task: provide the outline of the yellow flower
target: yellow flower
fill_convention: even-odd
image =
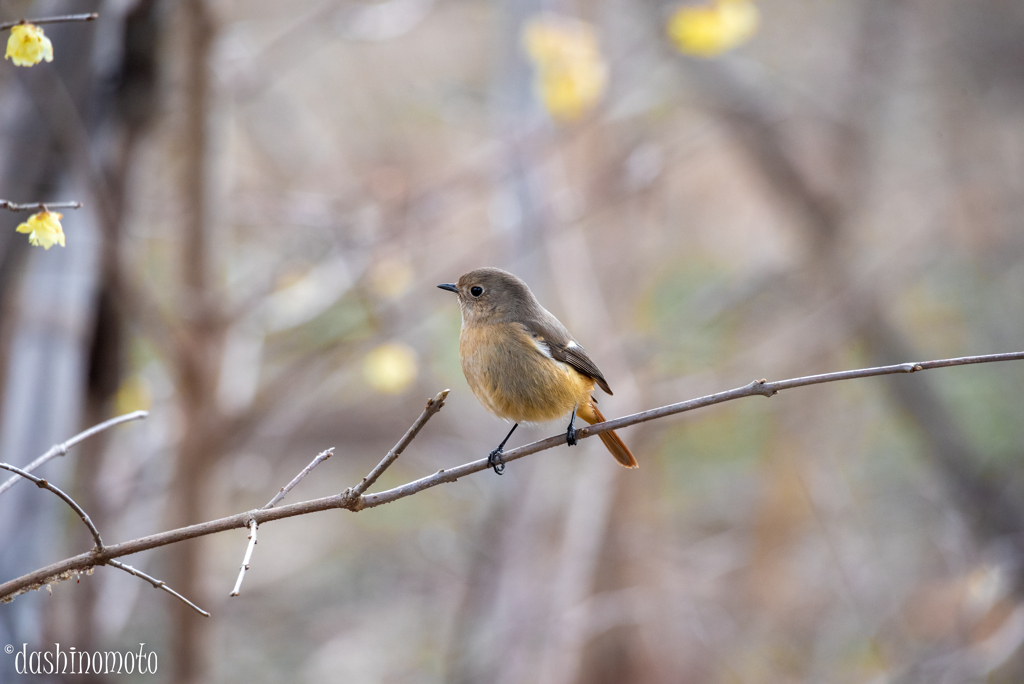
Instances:
[[[759,21],[759,12],[751,0],[717,0],[710,6],[682,6],[670,18],[667,28],[668,35],[674,40],[679,50],[684,54],[705,58],[715,57],[744,43],[755,34]]]
[[[31,245],[42,246],[47,250],[55,244],[65,247],[65,238],[60,221],[62,214],[48,211],[44,211],[31,215],[28,220],[17,227],[17,233],[29,233],[29,241]]]
[[[555,120],[570,121],[578,119],[598,102],[607,85],[608,67],[601,55],[595,31],[591,25],[582,21],[550,13],[543,13],[526,22],[522,34],[523,45],[536,70],[536,90],[541,103]]]
[[[415,380],[417,373],[417,365],[415,351],[406,345],[398,343],[389,343],[378,346],[365,357],[363,368],[364,377],[369,385],[378,391],[391,394],[398,394],[404,390]]]
[[[32,24],[26,23],[12,27],[6,50],[5,59],[12,59],[15,66],[32,66],[45,59],[48,63],[53,61],[53,50],[51,41],[46,38],[42,29]]]

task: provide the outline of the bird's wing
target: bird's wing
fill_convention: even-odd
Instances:
[[[583,375],[594,379],[600,388],[610,395],[614,394],[600,370],[588,355],[583,347],[576,342],[560,322],[553,315],[548,314],[547,320],[531,320],[522,324],[538,348],[553,359],[567,364]]]

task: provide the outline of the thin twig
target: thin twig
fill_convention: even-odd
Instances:
[[[444,406],[444,401],[451,390],[446,389],[439,393],[433,398],[428,400],[422,413],[400,440],[360,483],[353,488],[353,494],[362,495],[401,454],[408,445],[417,435],[430,418]]]
[[[109,560],[104,564],[123,570],[148,582],[155,588],[161,589],[174,596],[192,608],[203,616],[210,617],[210,613],[202,609],[177,592],[172,589],[163,582],[126,564],[121,563],[115,560]]]
[[[77,22],[85,22],[92,21],[98,18],[98,13],[84,13],[82,14],[76,14],[48,17],[37,19],[24,19],[0,23],[0,30],[7,30],[21,24],[29,24],[38,25],[58,23]]]
[[[247,547],[234,588],[228,596],[239,596],[241,585],[244,579],[245,573],[249,568],[249,565],[254,548],[257,542],[257,532],[258,526],[254,518],[249,523],[249,534]]]
[[[421,414],[398,442],[358,485],[351,489],[351,495],[358,497],[379,478],[382,473],[394,462],[417,435],[429,419],[443,407],[445,399],[450,391],[446,389],[427,401],[425,408]],[[256,544],[258,523],[253,518],[248,525],[250,532],[248,545],[233,589],[229,596],[238,596]],[[267,504],[261,510],[272,508],[277,503],[303,478],[317,465],[333,453],[333,447],[320,454]]]
[[[429,419],[443,407],[445,399],[450,391],[446,389],[427,401],[425,408],[421,414],[398,442],[358,485],[352,488],[350,492],[351,496],[358,497],[379,478],[382,473],[395,461],[418,434]],[[248,545],[233,589],[229,596],[238,596],[257,541],[258,522],[253,518],[248,524],[250,532]],[[320,454],[267,504],[261,510],[267,510],[275,505],[302,479],[317,465],[333,453],[333,447]]]
[[[53,458],[65,455],[71,447],[96,434],[119,424],[148,417],[148,411],[139,410],[113,418],[89,428],[60,444],[55,445],[22,469],[26,473],[31,472]],[[0,484],[0,495],[22,478],[14,476]]]
[[[260,510],[270,509],[283,499],[286,494],[320,463],[333,455],[334,446],[317,455],[303,470],[284,487],[264,506]],[[257,531],[258,525],[255,519],[250,519],[248,526],[250,531],[248,545],[233,589],[229,596],[238,596],[245,574],[248,569],[253,551],[257,541]]]
[[[101,551],[105,548],[98,530],[88,515],[71,497],[55,486],[51,484],[46,480],[35,476],[21,469],[5,463],[0,463],[0,468],[13,472],[35,483],[38,487],[50,490],[64,501],[78,514],[90,531],[95,541],[97,551]]]
[[[11,202],[7,200],[0,200],[0,209],[7,209],[13,212],[38,211],[46,211],[50,209],[77,209],[83,206],[81,202],[48,202],[28,203],[20,204]]]
[[[105,547],[101,551],[80,554],[0,584],[0,602],[6,602],[21,593],[60,579],[64,573],[78,571],[104,563],[111,559],[223,531],[248,527],[252,520],[258,524],[333,509],[345,509],[355,512],[379,506],[489,468],[488,460],[484,458],[447,470],[443,470],[398,487],[374,494],[357,494],[354,488],[335,495],[263,510],[246,512]],[[577,439],[587,438],[608,430],[620,428],[748,396],[770,396],[782,390],[821,383],[963,365],[1018,360],[1024,360],[1024,351],[1017,352],[903,364],[817,375],[772,382],[758,380],[739,388],[606,421],[577,431]],[[566,443],[563,433],[505,452],[502,458],[507,462]]]
[[[317,455],[309,464],[284,487],[282,487],[279,491],[261,510],[263,510],[271,508],[281,501],[293,487],[297,485],[308,473],[323,461],[333,455],[334,446]]]

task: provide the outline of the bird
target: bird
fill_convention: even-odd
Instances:
[[[602,372],[559,320],[542,306],[525,282],[513,274],[497,268],[485,267],[465,273],[454,283],[443,283],[436,287],[457,294],[462,316],[459,350],[462,369],[473,394],[491,414],[514,423],[506,438],[489,454],[488,463],[499,476],[506,466],[502,458],[504,446],[520,423],[549,422],[572,413],[566,434],[568,446],[577,443],[575,423],[577,416],[591,425],[605,420],[593,395],[595,385],[611,396],[612,391]],[[626,468],[637,468],[639,463],[615,431],[599,433],[600,439],[618,462]]]

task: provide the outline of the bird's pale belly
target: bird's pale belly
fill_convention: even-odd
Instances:
[[[463,370],[471,390],[488,411],[498,417],[518,423],[551,421],[566,415],[578,405],[589,400],[594,384],[591,378],[582,375],[568,365],[545,356],[520,329],[502,325],[485,328],[468,328],[461,331],[460,344]]]

